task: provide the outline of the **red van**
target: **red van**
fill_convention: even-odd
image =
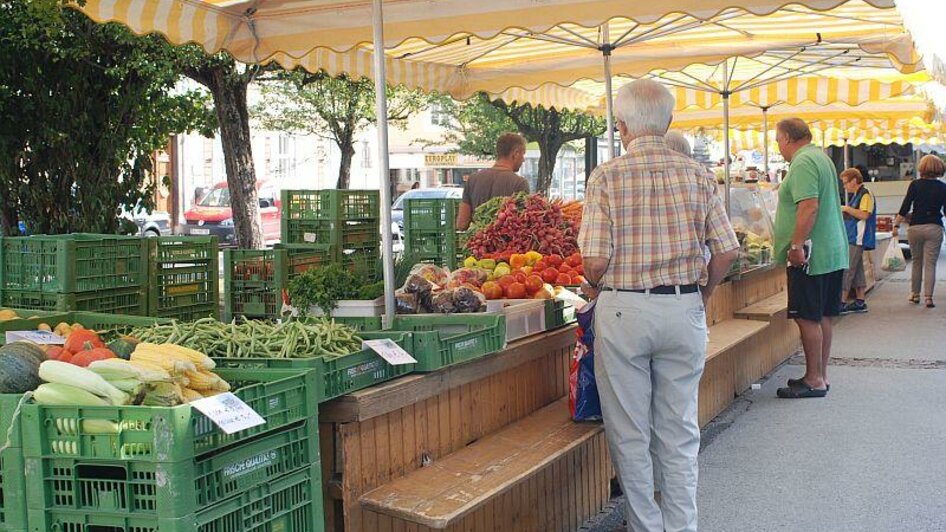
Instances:
[[[200,201],[184,214],[185,222],[181,229],[181,235],[217,235],[221,245],[235,245],[235,240],[229,188],[226,182],[216,184]],[[281,202],[278,194],[273,188],[262,181],[257,181],[257,189],[259,197],[262,228],[264,239],[268,241],[278,241],[280,237]]]

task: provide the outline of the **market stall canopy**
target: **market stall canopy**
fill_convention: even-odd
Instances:
[[[946,139],[946,127],[941,123],[928,124],[924,126],[918,126],[907,121],[874,121],[866,120],[861,123],[853,124],[843,124],[844,128],[830,127],[826,129],[812,128],[813,144],[829,146],[888,144],[914,144],[932,146],[943,146]],[[732,152],[737,153],[744,150],[763,150],[763,132],[755,130],[730,130],[730,137]],[[775,131],[769,130],[768,135],[769,151],[775,154],[778,149],[775,140]],[[723,133],[717,130],[710,133],[711,138],[720,142]]]
[[[896,0],[897,8],[901,14],[904,24],[912,35],[918,49],[923,55],[925,67],[936,80],[946,86],[946,34],[943,30],[943,22],[946,18],[946,2],[925,0]]]
[[[917,71],[919,60],[890,0],[807,0],[786,5],[785,1],[748,1],[732,7],[728,0],[675,1],[655,3],[547,0],[538,5],[532,0],[477,1],[384,1],[386,49],[387,82],[425,90],[443,92],[462,99],[481,91],[506,100],[573,108],[593,108],[601,105],[604,90],[603,53],[609,52],[613,72],[623,80],[657,71],[678,71],[696,64],[714,66],[732,56],[753,57],[761,71],[782,60],[777,50],[794,56],[769,73],[787,72],[789,68],[810,73],[827,66],[860,63],[868,55],[882,58],[883,66],[903,72]],[[213,0],[91,0],[79,8],[98,21],[119,20],[139,32],[159,31],[175,43],[197,42],[210,52],[225,49],[244,62],[277,61],[284,66],[370,77],[372,72],[370,36],[371,2],[363,1],[297,0],[240,2]],[[600,24],[607,22],[606,36]]]

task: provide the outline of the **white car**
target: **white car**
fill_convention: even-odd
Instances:
[[[148,237],[168,236],[172,234],[172,227],[170,214],[164,211],[154,211],[150,213],[140,206],[132,213],[123,210],[120,216],[121,218],[132,221],[138,226],[138,235]]]

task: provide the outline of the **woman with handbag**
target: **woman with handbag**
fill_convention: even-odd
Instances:
[[[943,217],[946,212],[946,184],[938,179],[946,173],[946,164],[936,155],[926,155],[920,161],[917,169],[920,178],[911,183],[895,221],[893,235],[896,239],[898,225],[905,220],[909,219],[908,239],[912,256],[911,296],[909,300],[915,304],[920,303],[920,291],[922,287],[927,309],[935,307],[933,296],[936,274],[936,267],[944,237]]]

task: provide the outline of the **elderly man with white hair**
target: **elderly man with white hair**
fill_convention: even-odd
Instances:
[[[666,142],[671,149],[688,157],[692,157],[692,150],[689,142],[681,132],[676,130],[669,130],[664,137]]]
[[[715,180],[698,162],[670,148],[664,137],[671,121],[674,98],[661,84],[648,80],[637,80],[622,87],[615,98],[615,119],[626,154],[597,167],[588,179],[580,238],[587,282],[582,291],[595,298],[596,374],[606,434],[614,466],[627,501],[628,529],[636,532],[697,531],[696,498],[700,434],[697,416],[697,395],[706,353],[706,302],[737,256],[739,245],[716,189]],[[661,479],[661,500],[658,505],[654,495],[654,473]],[[711,260],[705,260],[704,244],[710,248]],[[655,454],[653,460],[649,448],[653,437]]]

